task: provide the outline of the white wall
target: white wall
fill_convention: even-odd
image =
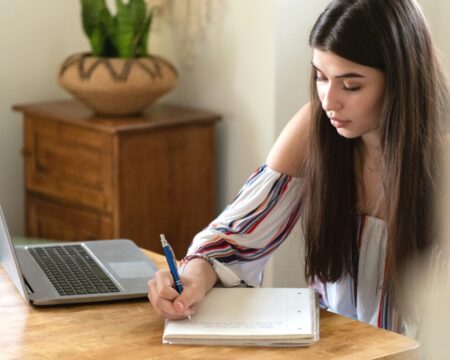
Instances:
[[[450,35],[450,26],[449,22],[450,16],[450,1],[446,0],[434,0],[433,5],[429,5],[425,9],[426,12],[428,10],[433,13],[433,17],[431,20],[431,25],[437,45],[441,51],[443,63],[448,79],[450,78],[450,43],[449,39]]]
[[[185,66],[173,44],[177,44],[181,41],[176,32],[166,28],[172,24],[158,23],[157,32],[151,43],[156,52],[164,54],[174,62],[181,74],[177,88],[164,100],[216,111],[223,116],[218,128],[217,195],[217,211],[221,210],[236,194],[250,173],[263,163],[274,139],[275,73],[275,27],[274,20],[275,6],[273,0],[249,0],[243,1],[221,0],[221,14],[215,14],[216,21],[210,25],[210,29],[202,40],[200,51],[192,66]]]
[[[0,42],[1,46],[0,83],[0,201],[6,216],[10,230],[14,234],[22,234],[24,225],[24,213],[23,164],[20,152],[22,145],[22,117],[17,113],[13,113],[11,109],[12,104],[49,100],[57,98],[68,97],[58,86],[56,80],[57,71],[62,60],[73,52],[89,49],[81,31],[78,1],[45,0],[41,1],[13,0],[15,1],[1,1],[0,22]]]

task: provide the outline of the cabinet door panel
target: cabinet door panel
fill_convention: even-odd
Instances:
[[[25,153],[26,186],[29,190],[108,212],[112,210],[111,198],[110,194],[112,190],[111,161],[111,141],[109,136],[101,133],[42,119],[36,120],[27,116],[26,122]]]
[[[159,234],[164,233],[168,236],[176,256],[180,258],[184,256],[195,234],[202,229],[213,219],[214,205],[214,126],[193,126],[187,127],[177,127],[161,129],[153,132],[139,133],[121,137],[118,145],[119,151],[118,183],[119,191],[119,219],[120,233],[124,236],[132,239],[140,246],[150,250],[160,252]]]
[[[28,236],[72,241],[81,240],[104,239],[109,239],[113,238],[113,226],[110,217],[97,213],[83,209],[78,209],[72,206],[70,207],[64,205],[58,204],[31,194],[27,194],[27,227],[26,231]]]

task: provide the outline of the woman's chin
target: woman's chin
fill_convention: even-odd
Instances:
[[[351,139],[355,138],[359,136],[361,136],[360,135],[353,132],[348,129],[344,128],[337,128],[336,130],[339,135],[346,138]]]

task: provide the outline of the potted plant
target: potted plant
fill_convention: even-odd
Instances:
[[[148,39],[156,7],[149,8],[143,0],[129,0],[127,4],[122,0],[116,0],[117,13],[113,15],[109,10],[104,0],[81,0],[81,12],[84,31],[89,40],[91,48],[91,53],[79,53],[71,56],[64,61],[59,72],[58,78],[59,84],[81,101],[98,113],[118,116],[122,115],[137,114],[176,85],[177,73],[174,67],[167,61],[160,57],[148,54]]]

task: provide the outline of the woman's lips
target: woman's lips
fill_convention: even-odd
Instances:
[[[330,118],[331,124],[336,128],[342,128],[347,126],[350,122],[351,121],[347,121],[335,118]]]

